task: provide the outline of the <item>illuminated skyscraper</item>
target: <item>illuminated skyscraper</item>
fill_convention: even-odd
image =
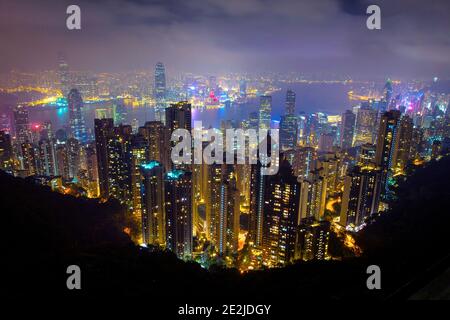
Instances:
[[[375,133],[375,129],[377,120],[377,114],[376,110],[372,109],[368,103],[366,104],[362,104],[360,108],[358,109],[356,119],[356,128],[355,132],[354,145],[358,146],[365,143],[373,143]]]
[[[121,124],[125,124],[127,113],[126,107],[125,104],[124,99],[117,99],[114,103],[113,107],[114,119],[114,124],[117,126]]]
[[[294,176],[306,178],[312,169],[314,161],[317,159],[317,152],[315,148],[309,147],[298,147],[293,150],[291,150],[284,152],[285,156],[291,164],[294,172]]]
[[[23,169],[26,176],[30,176],[38,174],[38,162],[37,151],[33,145],[33,144],[27,142],[21,144],[21,151],[22,169]]]
[[[310,172],[307,178],[299,178],[300,186],[300,203],[299,210],[300,218],[299,216],[300,221],[307,219],[312,219],[316,221],[322,220],[324,215],[326,202],[327,190],[327,179],[323,175],[322,169],[315,169]]]
[[[321,221],[319,222],[311,220],[306,223],[303,223],[299,226],[297,236],[296,242],[295,259],[306,261],[313,260],[324,260],[329,258],[328,253],[328,249],[330,237],[330,223],[327,221]]]
[[[181,258],[189,258],[192,253],[192,209],[191,205],[192,185],[192,173],[181,170],[174,170],[165,174],[164,181],[166,224],[166,247],[177,254]]]
[[[4,131],[0,131],[0,169],[9,173],[12,173],[13,165],[13,155],[11,139],[9,134],[8,134]]]
[[[168,135],[164,126],[162,122],[158,121],[150,121],[145,123],[144,127],[140,127],[140,133],[144,136],[147,141],[148,151],[148,160],[155,160],[163,164],[166,169],[170,167],[170,165],[167,151],[169,142],[167,141]]]
[[[405,174],[405,170],[407,165],[410,158],[411,145],[412,141],[413,131],[413,124],[412,119],[406,115],[400,120],[398,134],[396,135],[394,155],[393,156],[393,167],[394,175],[401,174]]]
[[[350,110],[346,110],[342,115],[341,125],[340,138],[340,147],[345,150],[351,148],[353,145],[354,131],[355,127],[356,117],[354,113]]]
[[[250,204],[249,227],[248,237],[250,241],[254,246],[258,247],[262,246],[262,236],[264,205],[264,192],[267,176],[262,174],[262,170],[263,166],[259,160],[256,164],[251,164],[250,187]]]
[[[297,131],[298,127],[297,123],[297,119],[295,115],[295,104],[296,94],[292,90],[288,90],[286,96],[286,114],[281,117],[280,128],[280,140],[281,150],[284,151],[292,149],[297,145]]]
[[[56,152],[55,150],[56,158],[56,166],[58,174],[59,175],[64,179],[67,180],[69,179],[69,168],[67,152],[65,145],[66,144],[60,144],[56,146]]]
[[[39,155],[40,171],[39,169],[41,175],[50,176],[57,176],[56,160],[56,156],[55,152],[54,143],[47,139],[43,139],[39,141]]]
[[[362,167],[369,166],[373,166],[375,163],[376,148],[375,145],[371,144],[362,144],[359,153],[358,160],[358,164]]]
[[[395,142],[397,139],[398,129],[398,125],[400,118],[400,112],[396,110],[392,110],[384,113],[382,117],[381,117],[379,130],[377,138],[376,154],[375,159],[376,164],[381,170],[381,194],[383,198],[388,195],[389,185],[391,182],[392,174],[391,170],[393,166],[393,159],[395,151]]]
[[[165,111],[166,85],[166,81],[165,68],[164,63],[158,62],[155,67],[154,95],[156,103],[155,108],[155,117],[157,121],[162,121],[160,122],[165,123],[165,114],[164,109]]]
[[[15,134],[18,143],[25,143],[30,141],[31,137],[29,121],[29,116],[28,111],[25,106],[18,105],[13,111],[14,117]]]
[[[217,222],[218,225],[217,246],[219,254],[232,255],[237,253],[238,249],[239,232],[240,202],[240,195],[236,185],[236,176],[233,165],[224,165],[224,174],[220,188],[220,197],[219,218]]]
[[[259,128],[262,129],[270,129],[271,120],[272,102],[272,97],[270,96],[261,96],[260,99],[259,120]]]
[[[152,245],[165,246],[166,241],[164,195],[164,169],[161,163],[154,161],[150,161],[140,166],[143,179],[141,188],[142,210],[142,231],[144,243]],[[181,199],[176,200],[181,201]]]
[[[372,166],[362,167],[356,166],[351,173],[346,176],[344,184],[344,190],[342,200],[340,218],[340,224],[354,231],[358,231],[365,223],[367,218],[368,218],[373,214],[378,212],[379,201],[380,197],[380,171]]]
[[[94,121],[95,127],[95,137],[96,151],[98,172],[99,180],[100,196],[105,199],[109,198],[108,175],[108,142],[113,133],[114,128],[113,119],[108,119],[95,119]]]
[[[69,119],[72,136],[76,139],[82,144],[86,144],[88,139],[87,135],[83,113],[84,104],[81,95],[77,89],[72,89],[69,94],[68,97]]]
[[[173,104],[165,110],[166,116],[166,123],[168,142],[172,134],[176,129],[185,129],[191,132],[192,126],[191,104],[185,101],[183,101]],[[174,167],[182,169],[186,169],[186,166],[179,164],[175,164],[171,161],[167,161],[169,166],[165,171],[170,171]],[[172,141],[169,146],[165,148],[167,153],[167,159],[171,159],[171,153],[172,147],[176,144]]]
[[[69,177],[72,179],[79,179],[80,161],[81,161],[80,156],[81,148],[80,144],[77,140],[73,138],[69,138],[66,143],[67,154],[68,158],[69,172]]]
[[[122,125],[114,128],[114,134],[108,138],[107,147],[108,191],[110,196],[115,198],[130,208],[132,207],[132,199],[131,195],[132,191],[131,185],[132,167],[132,150],[131,146],[132,130],[131,126],[127,125]]]
[[[1,114],[0,115],[0,131],[2,131],[8,134],[10,134],[12,130],[11,129],[10,119],[8,115],[4,113],[3,113]]]
[[[294,257],[296,233],[297,232],[299,199],[300,187],[288,161],[284,159],[281,161],[278,173],[267,177],[267,179],[264,190],[264,205],[263,240],[263,250],[264,264],[271,266],[282,266],[292,261]]]
[[[132,199],[131,206],[130,210],[135,220],[138,224],[142,224],[142,204],[141,195],[143,178],[142,177],[142,165],[149,163],[148,154],[148,146],[146,138],[140,133],[132,136],[131,143],[131,151],[132,155],[131,166],[131,193]],[[140,229],[135,231],[140,232],[140,237],[139,241],[143,241],[142,237],[143,235]]]
[[[208,166],[208,188],[206,198],[206,225],[207,229],[206,234],[207,238],[216,246],[218,245],[219,239],[220,212],[221,206],[221,189],[223,177],[223,166],[215,163]]]

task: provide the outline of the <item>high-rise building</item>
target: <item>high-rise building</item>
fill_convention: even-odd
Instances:
[[[297,131],[298,127],[297,123],[297,119],[295,115],[295,104],[296,94],[292,90],[288,90],[286,96],[286,114],[281,117],[280,126],[280,140],[281,150],[284,151],[292,149],[297,145]]]
[[[19,105],[13,110],[14,119],[15,133],[15,135],[18,143],[25,143],[30,141],[31,137],[29,121],[29,116],[28,111],[25,106]]]
[[[172,105],[165,110],[166,115],[167,141],[170,141],[172,133],[177,129],[185,129],[191,132],[192,126],[191,104],[185,101],[182,101]],[[181,164],[176,164],[169,160],[167,162],[169,166],[165,171],[169,171],[173,168],[187,169],[187,167]],[[175,144],[174,141],[167,145],[171,146],[165,148],[167,155],[167,159],[171,159],[171,154],[172,148]]]
[[[97,157],[96,153],[95,144],[90,143],[86,148],[86,156],[87,178],[90,185],[89,190],[88,190],[91,196],[96,198],[99,197],[99,179],[98,172]]]
[[[405,170],[407,165],[410,158],[411,145],[412,141],[413,133],[413,124],[412,120],[409,116],[405,115],[401,119],[399,123],[399,127],[395,142],[395,148],[392,162],[394,175],[405,174]]]
[[[307,178],[299,177],[300,187],[300,196],[299,217],[300,221],[307,219],[312,219],[318,221],[322,220],[325,212],[326,199],[327,195],[327,179],[323,175],[322,168],[317,168],[310,172]]]
[[[11,125],[9,115],[5,113],[1,113],[0,116],[0,131],[2,131],[6,133],[7,134],[11,134]]]
[[[165,206],[166,220],[166,247],[177,254],[181,258],[189,258],[192,253],[192,243],[193,239],[192,228],[192,208],[191,204],[192,188],[192,173],[181,170],[173,170],[166,173],[164,177]]]
[[[69,168],[67,151],[65,145],[66,144],[57,144],[56,147],[55,153],[56,157],[56,166],[59,177],[60,176],[65,180],[69,180]]]
[[[381,194],[384,199],[387,195],[388,197],[389,186],[392,176],[393,161],[395,150],[395,142],[397,139],[398,129],[398,125],[400,118],[400,112],[396,110],[392,110],[384,113],[380,120],[380,125],[378,133],[375,160],[376,165],[381,169]]]
[[[159,62],[155,65],[154,95],[156,104],[155,107],[155,117],[157,121],[160,121],[165,124],[165,111],[164,113],[165,108],[166,88],[166,80],[165,67],[163,63]]]
[[[113,119],[107,118],[109,119],[95,119],[94,122],[95,139],[98,174],[99,181],[100,195],[103,199],[107,199],[109,197],[108,174],[108,142],[114,131],[114,126]]]
[[[150,245],[155,245],[164,247],[166,242],[166,233],[164,197],[165,197],[164,188],[164,169],[161,163],[154,161],[150,161],[140,166],[142,177],[141,197],[142,203],[142,226],[143,242]],[[176,199],[175,201],[181,201],[181,199]]]
[[[147,141],[148,150],[147,159],[157,161],[163,164],[163,165],[167,170],[170,166],[170,164],[167,151],[169,142],[167,141],[168,135],[166,129],[162,122],[158,121],[150,121],[145,123],[144,127],[140,127],[140,133],[144,136]]]
[[[12,147],[11,138],[9,134],[8,134],[4,131],[0,131],[0,169],[9,173],[12,173],[13,167],[13,151]]]
[[[300,188],[296,178],[293,174],[291,166],[288,161],[285,159],[281,161],[278,173],[267,177],[264,189],[264,215],[262,243],[263,243],[263,255],[264,263],[268,266],[282,266],[289,262],[293,261],[295,249],[295,245],[298,219],[298,211]]]
[[[298,147],[293,150],[289,150],[283,153],[291,164],[294,172],[295,176],[299,177],[299,176],[304,178],[308,177],[309,172],[312,170],[314,162],[317,158],[317,152],[315,148],[309,147]]]
[[[114,103],[113,108],[114,120],[114,124],[117,126],[121,124],[125,124],[127,113],[126,107],[125,104],[124,99],[117,99]]]
[[[74,138],[78,140],[81,144],[85,144],[88,140],[83,112],[84,104],[81,95],[77,89],[73,89],[69,92],[68,97],[69,119],[70,123],[71,133]]]
[[[364,167],[368,166],[372,166],[375,164],[376,146],[372,144],[365,144],[361,145],[358,157],[358,161],[357,162],[359,166]]]
[[[340,224],[353,231],[358,231],[366,224],[366,219],[378,211],[380,195],[380,171],[373,166],[359,167],[361,166],[355,166],[353,170],[346,176],[344,184],[344,189],[341,206],[340,220]]]
[[[257,247],[262,247],[263,218],[264,208],[264,191],[266,183],[267,176],[262,174],[263,167],[260,161],[258,161],[257,164],[251,164],[250,185],[250,204],[249,227],[248,236],[250,243]]]
[[[217,240],[216,244],[219,255],[228,255],[230,256],[237,253],[238,249],[239,231],[240,227],[239,223],[240,215],[240,195],[236,183],[236,175],[233,165],[222,165],[226,167],[223,170],[224,175],[220,187],[220,194],[219,219],[216,221],[218,233],[216,239]]]
[[[132,130],[131,126],[127,125],[122,125],[114,128],[114,134],[109,137],[107,144],[107,162],[108,186],[109,196],[114,197],[122,203],[127,205],[129,209],[132,208],[132,199],[131,195],[132,191],[131,185],[132,169],[132,148],[131,146]]]
[[[40,174],[48,177],[57,175],[56,160],[56,155],[53,141],[47,139],[43,139],[39,141],[39,155],[40,171],[39,169]]]
[[[374,138],[376,130],[375,131],[377,120],[377,111],[372,108],[369,103],[365,103],[357,110],[356,123],[355,135],[354,142],[354,146],[358,146],[365,143],[373,143]]]
[[[355,127],[356,117],[354,113],[350,110],[346,110],[342,115],[341,125],[340,138],[340,147],[345,150],[351,148],[353,145],[354,131]]]
[[[66,143],[67,157],[68,161],[69,173],[69,178],[77,180],[79,178],[79,174],[81,162],[80,156],[81,150],[81,146],[78,140],[74,138],[69,138]]]
[[[33,144],[32,144],[28,142],[21,144],[21,151],[22,169],[23,169],[26,176],[30,176],[38,174],[38,159],[36,150]]]
[[[327,221],[321,221],[319,222],[311,220],[301,224],[298,229],[296,242],[295,259],[304,261],[315,260],[324,260],[329,258],[328,251],[330,236],[330,223]]]
[[[271,121],[272,101],[272,97],[270,96],[261,96],[260,99],[259,120],[259,128],[261,129],[265,129],[269,130],[270,129]]]

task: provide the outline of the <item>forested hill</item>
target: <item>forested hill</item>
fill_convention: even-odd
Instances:
[[[5,276],[0,291],[11,296],[23,295],[54,296],[141,296],[159,299],[166,297],[185,303],[189,301],[223,301],[223,297],[243,297],[254,300],[287,299],[367,299],[407,299],[449,268],[448,228],[450,220],[448,205],[450,197],[450,158],[444,158],[416,171],[398,190],[399,200],[391,211],[380,216],[359,235],[358,241],[365,251],[363,257],[343,261],[302,263],[280,269],[264,270],[242,275],[235,270],[214,269],[208,272],[195,263],[187,263],[179,260],[170,252],[150,252],[136,247],[122,230],[126,219],[119,205],[112,203],[99,204],[94,200],[85,200],[52,192],[47,188],[0,173],[0,204],[2,220],[2,260],[1,267]],[[69,292],[66,287],[66,267],[72,264],[80,265],[82,273],[82,290]],[[382,272],[382,291],[366,290],[366,267],[371,264],[380,265]],[[432,297],[443,293],[428,292]]]

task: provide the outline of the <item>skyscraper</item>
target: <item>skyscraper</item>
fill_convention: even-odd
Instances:
[[[297,145],[297,131],[298,127],[297,123],[297,119],[295,115],[295,104],[296,94],[292,90],[288,90],[286,96],[286,114],[281,117],[280,128],[280,140],[281,150],[284,151],[292,149]]]
[[[8,134],[4,131],[0,131],[0,169],[10,173],[12,173],[13,165],[13,155],[11,139],[9,134]]]
[[[400,112],[396,110],[392,110],[384,113],[381,118],[380,125],[378,133],[375,160],[376,164],[381,170],[381,194],[384,199],[387,195],[388,197],[389,185],[391,181],[392,174],[391,170],[393,166],[393,158],[395,151],[395,141],[397,140],[398,128],[398,123],[400,119]]]
[[[25,143],[31,140],[31,136],[29,124],[29,116],[28,111],[25,106],[19,105],[13,110],[14,120],[15,132],[16,138],[19,143]]]
[[[142,231],[144,243],[154,245],[165,246],[166,238],[166,234],[164,196],[164,169],[161,163],[155,161],[151,161],[141,165],[141,170],[143,179],[141,188],[142,210]]]
[[[354,145],[358,146],[365,143],[373,143],[374,138],[376,129],[375,131],[377,120],[377,112],[367,103],[363,103],[357,112],[356,121],[356,128],[355,132]]]
[[[260,99],[259,121],[259,128],[262,129],[270,129],[271,120],[272,102],[272,97],[270,96],[261,96]]]
[[[80,144],[78,140],[74,138],[69,138],[66,143],[66,147],[68,160],[69,172],[69,177],[72,179],[79,179],[80,161],[81,161],[80,156],[81,148]]]
[[[268,176],[264,190],[264,207],[263,240],[263,249],[264,263],[269,266],[282,266],[292,261],[294,257],[296,236],[298,220],[298,211],[300,187],[288,161],[285,159],[281,161],[279,170],[276,175]]]
[[[183,101],[173,104],[165,110],[166,118],[167,137],[167,141],[170,141],[172,133],[177,129],[185,129],[191,132],[192,126],[191,104],[185,101]],[[173,167],[186,169],[186,166],[179,164],[175,164],[170,160],[168,162],[168,166],[165,171],[170,171]],[[171,156],[172,147],[176,144],[172,141],[169,146],[165,148],[167,153],[167,159],[172,159]]]
[[[103,199],[107,199],[109,197],[108,178],[108,142],[110,138],[113,134],[114,126],[113,119],[95,119],[94,122],[95,139],[97,162],[99,183],[100,195]]]
[[[328,258],[328,248],[330,237],[330,222],[326,221],[313,221],[311,222],[303,223],[299,226],[297,236],[296,243],[295,258],[301,260],[305,261],[314,260],[324,260]]]
[[[155,103],[156,101],[155,110],[155,117],[157,121],[161,121],[162,123],[166,123],[165,120],[165,111],[164,113],[165,108],[166,88],[166,82],[165,67],[163,63],[158,62],[155,67],[154,91]]]
[[[87,135],[83,113],[83,107],[84,109],[83,101],[81,95],[77,89],[72,89],[68,95],[68,99],[69,117],[71,132],[73,137],[83,144],[87,143],[88,138]]]
[[[344,190],[342,200],[340,218],[340,224],[354,231],[358,231],[365,223],[367,218],[368,218],[373,214],[378,212],[378,208],[380,196],[380,171],[372,166],[361,167],[356,165],[353,170],[346,176],[344,184]]]
[[[56,160],[56,156],[55,151],[54,144],[51,140],[45,139],[39,140],[39,155],[40,171],[39,169],[41,175],[50,176],[57,176]]]
[[[346,110],[342,115],[341,125],[340,138],[340,147],[345,150],[351,148],[353,145],[354,131],[355,127],[356,117],[354,113],[350,110]]]
[[[398,134],[396,135],[394,155],[393,156],[393,167],[394,175],[401,174],[405,174],[405,170],[407,165],[410,158],[411,145],[412,141],[413,133],[413,124],[412,120],[409,116],[405,115],[400,119]]]
[[[181,170],[173,170],[165,174],[164,178],[166,225],[166,244],[167,248],[176,253],[179,258],[189,258],[192,253],[192,209],[191,205],[192,187],[192,173]]]
[[[109,137],[107,144],[107,158],[108,180],[108,188],[109,196],[113,197],[130,208],[132,207],[132,199],[131,195],[132,191],[131,185],[132,169],[132,145],[131,147],[132,129],[130,125],[121,125],[114,128],[114,132],[112,136]]]
[[[148,151],[148,160],[155,160],[163,164],[166,169],[170,167],[170,165],[167,151],[169,143],[167,139],[169,138],[165,127],[162,122],[158,121],[150,121],[145,123],[144,127],[140,127],[140,131],[147,141]]]
[[[299,178],[300,186],[300,193],[299,220],[301,221],[306,219],[311,220],[320,221],[324,216],[327,192],[327,180],[324,176],[321,169],[317,168],[310,172],[307,178]]]

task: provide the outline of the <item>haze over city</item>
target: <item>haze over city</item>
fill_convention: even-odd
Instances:
[[[363,0],[279,1],[257,0],[192,0],[188,1],[166,0],[127,0],[75,1],[81,9],[82,30],[69,30],[65,29],[66,9],[73,1],[4,1],[0,3],[0,40],[1,46],[0,73],[16,69],[29,71],[54,69],[56,52],[67,52],[73,70],[122,71],[151,68],[158,61],[163,61],[168,67],[168,73],[189,72],[282,72],[333,73],[370,78],[443,76],[449,73],[450,40],[448,35],[450,28],[450,3],[446,1],[376,1],[381,6],[382,30],[370,30],[366,28],[366,8],[372,2]]]

